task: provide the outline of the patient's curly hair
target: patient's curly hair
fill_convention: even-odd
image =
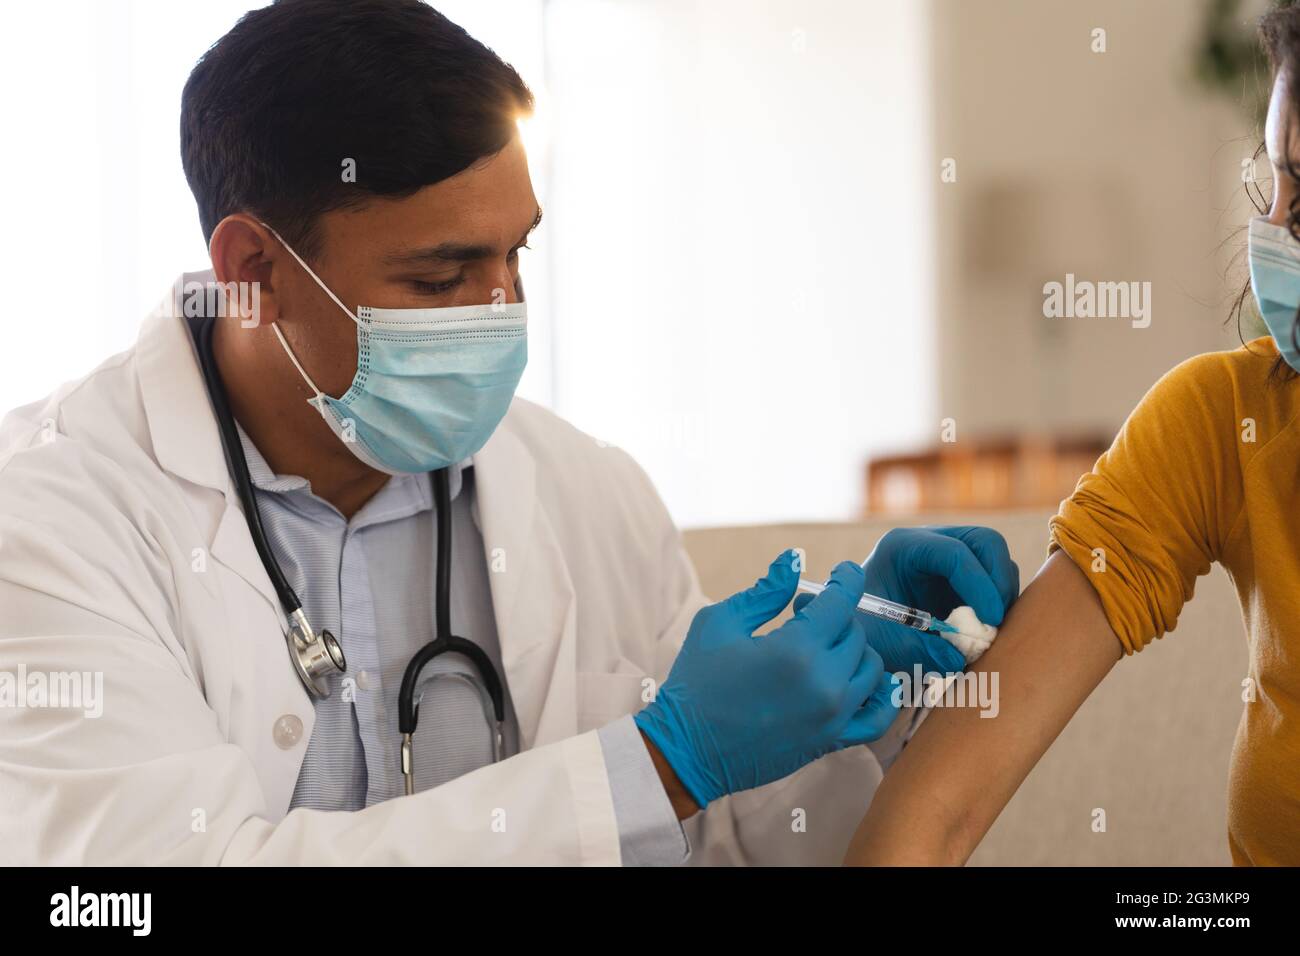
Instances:
[[[1269,62],[1273,79],[1284,73],[1287,77],[1287,102],[1282,116],[1281,141],[1286,147],[1282,160],[1285,172],[1297,187],[1288,207],[1287,226],[1293,238],[1300,242],[1300,171],[1290,150],[1292,121],[1300,116],[1295,91],[1300,88],[1300,6],[1293,0],[1279,0],[1275,8],[1261,18],[1258,25],[1260,40]],[[1272,198],[1265,195],[1257,182],[1250,181],[1245,184],[1247,195],[1260,215],[1268,215]],[[1279,356],[1270,372],[1270,377],[1280,381],[1288,381],[1300,376]],[[1237,320],[1239,328],[1242,309],[1251,293],[1251,286],[1248,280],[1232,309],[1231,316]],[[1300,352],[1300,307],[1290,328],[1293,345]],[[1261,142],[1252,157],[1255,162],[1266,152],[1266,144]]]

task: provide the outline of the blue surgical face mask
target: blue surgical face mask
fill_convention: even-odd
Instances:
[[[296,358],[276,323],[271,325],[286,353],[314,393],[310,403],[355,456],[370,467],[391,474],[420,473],[448,467],[479,451],[505,416],[527,362],[526,309],[524,302],[423,309],[384,309],[361,306],[354,315],[274,230],[270,230],[327,295],[357,324],[358,367],[350,388],[339,400],[319,391]]]
[[[1248,235],[1248,257],[1252,289],[1261,315],[1283,358],[1291,368],[1300,372],[1300,353],[1296,348],[1293,328],[1300,303],[1300,246],[1286,227],[1272,224],[1264,216],[1250,220]]]

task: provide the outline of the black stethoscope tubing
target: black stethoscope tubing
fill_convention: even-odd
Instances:
[[[399,732],[405,735],[414,733],[418,719],[418,708],[414,699],[415,688],[420,674],[426,664],[443,653],[458,653],[470,659],[491,699],[494,717],[499,727],[504,721],[504,697],[502,683],[495,667],[484,650],[473,642],[452,634],[450,620],[450,584],[452,533],[451,503],[448,470],[444,468],[431,473],[436,502],[437,546],[435,585],[435,638],[423,646],[409,661],[404,673],[399,694]]]

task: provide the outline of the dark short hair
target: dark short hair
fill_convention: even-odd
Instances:
[[[319,252],[316,222],[321,213],[362,203],[372,196],[403,197],[448,178],[502,149],[516,132],[516,118],[532,111],[533,96],[516,71],[484,45],[421,0],[280,0],[246,14],[198,61],[183,90],[180,123],[182,166],[197,203],[205,241],[224,217],[242,210],[270,222],[305,258]],[[355,182],[344,182],[344,161],[355,161]]]

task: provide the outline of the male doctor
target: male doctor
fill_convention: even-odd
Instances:
[[[0,863],[546,864],[837,863],[881,775],[882,740],[900,724],[889,672],[912,667],[959,670],[962,657],[941,640],[863,617],[853,607],[865,589],[942,613],[963,602],[995,624],[1018,592],[1017,571],[996,533],[970,528],[893,532],[865,563],[837,566],[828,589],[773,632],[754,636],[792,601],[799,570],[794,552],[780,554],[753,588],[708,606],[671,519],[633,460],[513,395],[527,351],[517,254],[540,217],[515,124],[532,99],[512,67],[418,0],[283,0],[247,15],[196,65],[182,97],[182,160],[221,288],[253,291],[255,308],[213,319],[209,351],[228,403],[267,545],[315,630],[336,634],[347,662],[313,694],[286,652],[290,620],[253,537],[199,359],[199,322],[183,295],[149,318],[135,346],[47,399],[11,413],[0,427],[0,677],[9,676],[9,700],[0,710]],[[418,728],[403,747],[397,698],[408,660],[434,636],[437,518],[452,526],[450,631],[474,643],[504,680],[505,712],[499,751],[479,669],[460,652],[437,656],[418,677]],[[449,514],[438,516],[431,472],[448,479]],[[74,676],[100,700],[67,699]]]

